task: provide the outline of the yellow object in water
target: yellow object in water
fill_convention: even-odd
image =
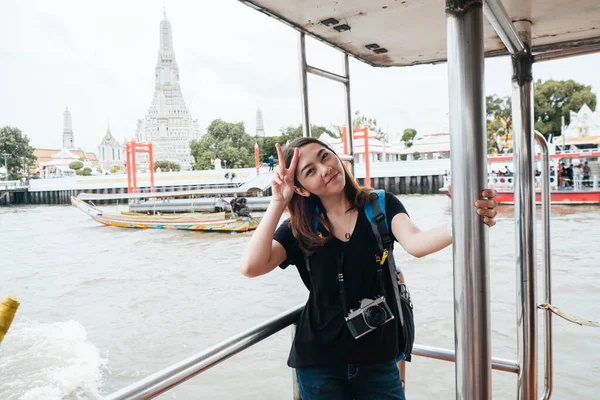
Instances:
[[[0,304],[0,343],[1,343],[9,328],[14,318],[16,311],[20,304],[17,300],[11,297],[4,298]]]

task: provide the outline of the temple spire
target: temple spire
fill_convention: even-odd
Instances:
[[[67,106],[63,114],[63,148],[72,149],[74,148],[74,137],[72,125],[72,119],[71,114]]]

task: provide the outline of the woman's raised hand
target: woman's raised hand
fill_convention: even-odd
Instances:
[[[277,142],[276,147],[278,155],[279,164],[274,173],[272,183],[273,201],[282,201],[288,204],[294,193],[295,184],[294,183],[295,171],[297,166],[299,155],[299,149],[295,147],[293,156],[289,168],[286,168],[283,152],[280,145]]]

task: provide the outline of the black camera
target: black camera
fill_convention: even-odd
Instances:
[[[357,339],[363,336],[373,330],[381,326],[394,318],[392,313],[383,296],[380,296],[375,299],[363,299],[360,303],[359,309],[355,310],[351,310],[345,319],[348,327],[353,337]]]

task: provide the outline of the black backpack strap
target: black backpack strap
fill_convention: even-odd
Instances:
[[[395,261],[393,255],[393,241],[389,232],[386,218],[381,209],[379,202],[379,196],[374,192],[369,195],[369,203],[372,209],[374,215],[370,222],[380,250],[380,263],[382,264],[387,261],[390,276],[400,320],[401,326],[404,327],[404,318],[401,303],[400,293],[398,287],[398,277],[396,272]]]

